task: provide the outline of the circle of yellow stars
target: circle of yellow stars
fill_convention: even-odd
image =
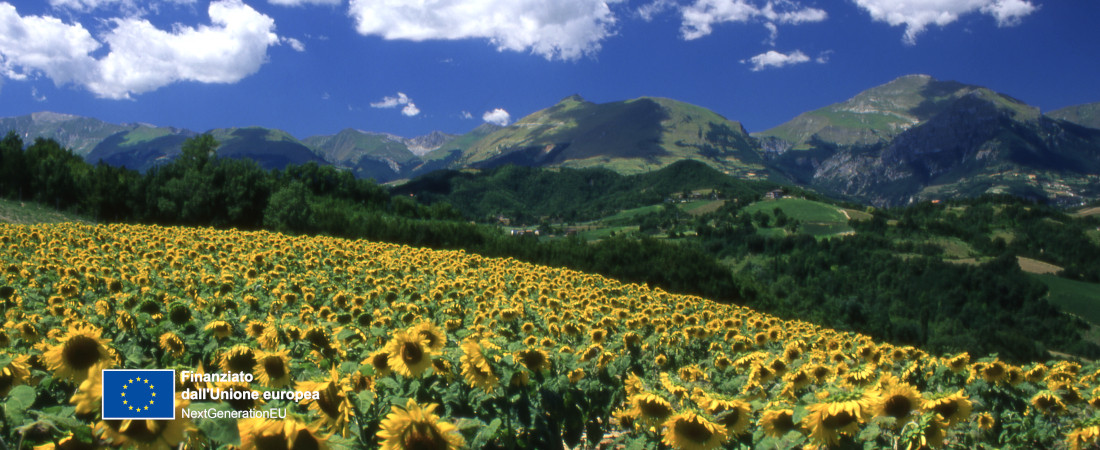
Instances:
[[[128,405],[129,410],[134,411],[139,411],[148,410],[150,405],[154,405],[154,399],[149,399],[149,405],[140,405],[136,406],[130,403],[126,398],[126,391],[129,385],[135,384],[135,382],[141,382],[147,385],[151,392],[150,393],[151,397],[156,397],[156,393],[154,390],[154,385],[149,383],[149,378],[143,379],[137,377],[127,380],[129,384],[125,384],[122,386],[123,392],[121,392],[122,401],[123,405]]]

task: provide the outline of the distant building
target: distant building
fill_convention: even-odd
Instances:
[[[779,199],[783,197],[784,193],[781,189],[778,189],[767,192],[764,197],[766,199],[772,200]]]

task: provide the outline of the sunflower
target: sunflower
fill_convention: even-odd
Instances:
[[[27,384],[31,378],[29,362],[31,356],[27,355],[20,355],[13,357],[5,354],[4,357],[11,358],[9,362],[0,371],[0,397],[6,397],[12,388],[16,386]]]
[[[689,450],[707,450],[720,447],[730,439],[726,429],[723,425],[712,422],[692,411],[686,411],[669,418],[664,424],[665,430],[662,442],[675,448]]]
[[[922,409],[926,411],[933,411],[938,414],[951,425],[965,420],[970,414],[972,409],[972,405],[969,399],[964,395],[962,390],[952,394],[934,396],[934,397],[923,401]]]
[[[463,354],[460,358],[463,376],[471,386],[485,390],[487,393],[492,391],[499,382],[499,377],[493,370],[484,352],[500,348],[486,340],[467,339],[461,346]]]
[[[180,358],[186,353],[186,346],[181,338],[174,332],[164,332],[159,338],[159,345],[163,350],[174,358]]]
[[[385,347],[388,358],[388,366],[393,372],[406,377],[418,377],[425,371],[432,366],[431,361],[432,350],[429,346],[430,341],[418,333],[411,333],[403,331],[398,331]]]
[[[1100,442],[1100,424],[1095,418],[1084,425],[1066,434],[1065,445],[1072,450],[1078,450],[1095,448]]]
[[[859,432],[859,424],[864,421],[869,411],[868,400],[863,397],[861,392],[856,391],[842,396],[835,401],[812,404],[807,409],[809,413],[802,419],[803,427],[810,431],[810,439],[815,444],[828,446],[838,444],[840,435],[855,437]]]
[[[1034,407],[1035,409],[1044,414],[1056,414],[1066,410],[1066,406],[1062,399],[1057,393],[1047,390],[1043,390],[1031,397],[1030,402]]]
[[[328,449],[327,437],[318,435],[316,428],[308,426],[294,418],[289,418],[282,420],[276,420],[260,418],[250,418],[239,421],[237,425],[241,441],[240,450],[294,449],[298,448],[313,449]]]
[[[759,423],[767,437],[779,438],[798,428],[793,420],[794,414],[793,409],[767,409],[761,415]]]
[[[94,428],[94,433],[107,441],[114,446],[118,446],[145,449],[169,449],[177,447],[184,439],[186,433],[193,429],[190,420],[186,419],[182,411],[188,407],[189,401],[178,397],[175,401],[175,420],[130,419],[126,420],[104,420],[97,423]]]
[[[256,352],[256,363],[253,368],[252,372],[256,374],[259,382],[264,386],[272,388],[278,388],[286,386],[291,383],[290,369],[290,359],[288,350],[281,350],[283,351],[271,352],[260,351]]]
[[[216,338],[220,340],[230,336],[233,334],[233,327],[229,322],[222,320],[216,320],[208,323],[204,328],[204,330],[212,332]]]
[[[989,430],[993,428],[996,423],[996,419],[988,412],[983,412],[977,416],[977,422],[979,429],[984,430]]]
[[[658,395],[646,392],[630,396],[629,401],[631,408],[629,412],[640,421],[651,426],[655,426],[666,421],[674,412],[672,405],[665,399]]]
[[[585,372],[583,368],[578,367],[568,372],[567,377],[572,384],[576,384],[585,377]]]
[[[384,348],[376,350],[359,364],[370,364],[376,376],[380,377],[388,375],[392,372],[389,366],[388,360],[389,358],[388,354]]]
[[[741,400],[707,397],[701,402],[697,402],[707,413],[716,418],[718,423],[726,427],[729,433],[736,435],[743,433],[748,429],[750,423],[751,409],[750,404]]]
[[[439,352],[445,347],[447,340],[446,332],[430,322],[423,322],[410,329],[410,333],[418,336],[422,339],[426,339],[432,352]]]
[[[522,363],[529,371],[537,373],[549,369],[550,364],[549,355],[545,350],[531,347],[524,350],[520,351],[515,354],[515,359]]]
[[[251,373],[257,364],[256,351],[249,347],[242,345],[238,345],[231,348],[222,355],[220,366],[223,372],[234,373]]]
[[[920,392],[914,387],[905,383],[895,383],[883,389],[873,406],[874,417],[893,417],[897,424],[905,423],[919,410],[923,400]]]
[[[413,400],[409,398],[404,408],[393,406],[392,411],[381,423],[381,430],[377,433],[377,437],[382,440],[381,450],[420,449],[459,449],[466,443],[453,424],[441,420],[434,412],[439,404],[429,404],[422,407]]]
[[[85,415],[90,414],[100,409],[102,402],[102,375],[103,365],[99,364],[89,369],[87,378],[84,379],[79,386],[77,391],[70,397],[69,402],[76,405],[75,410],[76,414]]]
[[[59,339],[59,343],[55,345],[44,345],[47,349],[43,353],[43,357],[49,370],[53,370],[55,378],[66,378],[78,383],[82,381],[87,377],[89,368],[97,364],[104,363],[106,367],[112,367],[114,363],[112,355],[112,351],[108,345],[112,340],[102,338],[100,329],[89,324],[81,323],[71,327],[66,334]]]
[[[316,391],[320,395],[317,400],[303,400],[299,403],[303,405],[309,404],[309,408],[315,412],[321,418],[314,424],[347,438],[349,421],[352,414],[353,408],[348,395],[352,390],[347,380],[341,378],[339,372],[334,368],[329,370],[329,378],[319,382],[311,381],[297,383],[296,387],[297,391]]]

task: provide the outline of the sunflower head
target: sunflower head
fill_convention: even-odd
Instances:
[[[793,422],[794,412],[792,409],[781,408],[779,409],[766,409],[761,415],[759,423],[768,437],[779,438],[792,431],[797,429],[797,425]]]
[[[1030,401],[1035,410],[1044,414],[1056,414],[1066,411],[1066,406],[1061,397],[1055,392],[1047,390],[1043,390],[1034,395]]]
[[[252,373],[256,365],[257,350],[242,345],[238,345],[231,348],[222,355],[220,365],[223,372],[236,373]]]
[[[465,341],[461,346],[463,353],[460,359],[462,375],[471,386],[490,392],[496,387],[499,381],[499,376],[494,370],[489,360],[497,359],[485,354],[499,350],[499,347],[487,340],[470,338]]]
[[[647,392],[643,392],[630,397],[629,402],[631,406],[630,413],[640,421],[651,426],[655,426],[667,420],[675,412],[671,404],[661,396]]]
[[[925,399],[922,405],[923,411],[931,411],[939,414],[951,426],[968,418],[972,410],[972,405],[968,397],[964,395],[962,389],[957,392],[950,394],[933,396],[932,398]]]
[[[233,326],[229,322],[222,320],[216,320],[208,323],[203,329],[210,332],[219,340],[231,336],[233,333]]]
[[[258,380],[262,385],[273,388],[278,388],[286,386],[291,383],[290,369],[290,358],[288,350],[270,352],[260,351],[256,352],[256,362],[252,370],[257,376]]]
[[[898,383],[886,387],[880,394],[873,405],[874,417],[893,417],[898,425],[907,422],[914,414],[918,412],[922,404],[923,400],[921,393],[914,387],[905,383]]]
[[[54,371],[57,378],[64,378],[79,383],[87,377],[89,369],[98,364],[104,364],[107,368],[114,365],[113,353],[108,344],[112,341],[101,337],[102,331],[98,328],[88,324],[80,323],[69,328],[65,335],[60,338],[58,344],[47,346],[43,356],[48,369]]]
[[[427,340],[428,347],[434,352],[439,352],[446,346],[447,338],[446,332],[442,329],[430,322],[422,322],[411,329],[410,333],[420,337],[422,339]]]
[[[688,449],[708,450],[720,447],[730,439],[725,426],[711,421],[693,411],[686,411],[672,416],[664,422],[665,433],[662,442],[675,448]]]
[[[424,338],[418,332],[410,333],[399,330],[385,347],[388,366],[393,372],[406,377],[418,377],[432,366],[431,361],[432,350],[429,345],[429,339]]]
[[[186,346],[181,337],[174,332],[164,332],[159,338],[159,342],[161,349],[174,358],[181,358],[186,352]]]
[[[422,406],[410,398],[404,407],[393,406],[392,411],[382,422],[377,436],[381,441],[381,449],[385,450],[418,449],[441,449],[446,450],[462,448],[466,443],[453,424],[442,420],[433,412],[439,405],[433,404]]]
[[[291,449],[301,448],[316,449],[328,449],[327,436],[320,435],[315,426],[308,426],[294,418],[288,418],[284,420],[276,420],[260,418],[252,418],[239,421],[237,425],[239,434],[241,438],[240,450]]]
[[[858,389],[846,393],[828,396],[830,401],[810,405],[807,409],[809,414],[802,419],[803,427],[809,430],[811,441],[816,444],[829,446],[838,444],[840,436],[856,436],[859,431],[859,424],[863,422],[868,415],[868,405],[871,401]]]

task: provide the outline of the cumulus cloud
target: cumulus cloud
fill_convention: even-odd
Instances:
[[[285,6],[300,6],[312,4],[313,5],[340,5],[344,0],[267,0],[271,4]]]
[[[485,112],[482,117],[483,121],[500,126],[507,126],[511,120],[510,114],[505,110],[501,108],[496,108],[491,111]]]
[[[412,100],[405,94],[399,91],[396,96],[390,97],[391,96],[384,97],[382,101],[369,103],[372,108],[393,108],[398,106],[402,106],[401,114],[410,117],[418,115],[420,111]]]
[[[116,8],[121,11],[126,15],[143,15],[150,10],[157,11],[162,4],[185,5],[195,4],[195,0],[49,0],[49,4],[56,9],[64,9],[80,13],[87,12],[98,9],[103,9]]]
[[[762,5],[752,0],[695,0],[694,3],[681,9],[682,20],[681,31],[683,38],[689,40],[701,38],[712,33],[713,25],[730,22],[744,22],[763,21],[769,29],[771,36],[770,40],[774,41],[777,31],[776,24],[796,24],[825,21],[828,14],[823,10],[804,6],[793,0],[768,0]]]
[[[363,35],[376,35],[388,39],[400,39],[416,41],[431,40],[486,39],[499,50],[529,51],[549,59],[572,60],[598,51],[604,39],[614,34],[616,19],[609,5],[623,0],[428,0],[416,2],[401,0],[351,0],[349,11],[356,24],[356,30]]]
[[[801,51],[797,50],[788,54],[781,53],[773,50],[755,56],[746,61],[743,60],[742,63],[752,63],[751,71],[760,71],[769,68],[778,68],[789,65],[804,63],[810,61],[809,57]]]
[[[305,45],[299,40],[294,38],[284,37],[281,38],[281,42],[287,44],[293,49],[298,52],[305,52]]]
[[[468,111],[462,111],[461,114],[460,114],[463,119],[468,119],[466,120],[473,119],[473,115]]]
[[[192,81],[204,83],[234,83],[256,72],[265,61],[267,48],[279,42],[279,37],[274,33],[275,21],[237,0],[220,0],[209,4],[208,13],[212,24],[193,27],[177,25],[170,31],[160,30],[146,20],[134,17],[107,20],[112,27],[99,42],[79,23],[67,24],[56,18],[40,16],[20,16],[9,3],[0,3],[0,70],[4,76],[18,80],[31,73],[42,73],[59,85],[71,83],[81,85],[100,98],[123,99],[181,81]],[[91,55],[105,45],[110,50],[98,60]]]
[[[854,0],[856,4],[868,12],[875,21],[885,22],[893,26],[905,25],[904,41],[908,44],[915,44],[917,36],[932,24],[944,26],[956,21],[960,16],[977,12],[987,14],[995,18],[999,26],[1009,26],[1017,24],[1024,17],[1036,11],[1038,7],[1028,0],[962,0],[956,1],[934,0]]]

